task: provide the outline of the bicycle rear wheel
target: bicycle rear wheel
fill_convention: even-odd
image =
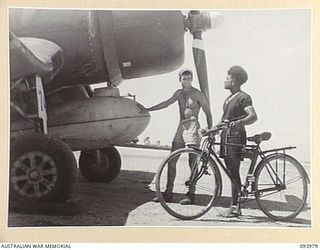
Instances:
[[[185,220],[189,220],[197,218],[203,215],[210,209],[217,197],[219,197],[221,193],[221,188],[222,184],[220,172],[215,162],[210,157],[204,156],[200,150],[189,148],[184,148],[175,151],[168,155],[159,167],[156,178],[156,187],[157,195],[164,209],[171,215],[177,218]],[[180,201],[185,198],[187,193],[194,193],[194,201],[192,204],[184,205],[180,204]],[[172,199],[169,201],[164,199],[162,194],[165,190],[169,190],[172,189],[173,195]],[[171,179],[172,185],[168,185],[168,173],[170,173],[169,179]],[[175,162],[176,167],[172,166]],[[173,180],[172,176],[175,176]]]
[[[286,221],[293,219],[301,212],[305,205],[307,197],[307,181],[303,167],[301,165],[297,160],[290,156],[285,154],[276,154],[262,162],[262,164],[257,167],[255,174],[255,180],[256,200],[261,210],[269,217],[275,220]]]

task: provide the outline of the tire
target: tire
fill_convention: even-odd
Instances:
[[[163,207],[170,215],[183,220],[189,220],[198,218],[208,212],[221,193],[222,185],[220,172],[215,162],[211,158],[207,158],[202,155],[201,151],[191,148],[184,148],[175,151],[168,155],[161,164],[156,175],[156,188],[157,196]],[[198,169],[198,173],[200,173],[201,166],[206,162],[207,166],[206,172],[195,182],[194,200],[193,204],[187,205],[182,205],[178,202],[187,197],[185,196],[190,190],[190,179],[191,173],[189,165],[190,157],[193,159],[191,165],[197,167],[192,169]],[[172,162],[176,160],[176,175],[173,184],[173,195],[170,201],[164,199],[163,194],[167,187],[167,183],[168,163]]]
[[[269,157],[259,164],[255,172],[255,186],[256,194],[255,194],[258,205],[263,212],[269,217],[278,221],[289,221],[297,216],[305,206],[308,192],[307,181],[304,170],[300,163],[297,160],[290,156],[285,154],[276,154]],[[265,191],[262,190],[268,188],[273,188],[273,190]]]
[[[10,197],[10,201],[17,202],[22,204],[29,202],[43,202],[64,201],[70,198],[76,177],[77,165],[74,155],[70,148],[60,140],[48,135],[37,133],[17,137],[12,139],[10,145],[10,186],[9,191]]]
[[[109,147],[100,150],[101,161],[99,164],[97,161],[97,150],[86,151],[82,151],[79,160],[79,168],[82,175],[86,180],[93,182],[103,182],[108,183],[115,179],[119,173],[121,168],[121,158],[119,153],[115,147]]]

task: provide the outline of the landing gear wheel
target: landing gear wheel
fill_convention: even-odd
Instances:
[[[121,167],[121,158],[119,153],[115,147],[109,147],[102,149],[98,150],[82,151],[79,160],[79,167],[80,171],[84,178],[89,181],[96,182],[111,182],[119,174]]]
[[[22,204],[29,202],[41,202],[64,201],[70,197],[76,176],[77,164],[73,153],[67,145],[58,139],[48,135],[37,133],[20,136],[12,139],[10,145],[10,201],[17,202]]]

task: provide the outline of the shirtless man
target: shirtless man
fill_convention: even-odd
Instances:
[[[183,69],[179,74],[179,80],[182,85],[182,89],[178,89],[173,95],[172,97],[167,100],[147,109],[149,111],[153,111],[163,109],[171,105],[177,101],[179,105],[180,121],[178,128],[173,140],[172,145],[171,152],[184,147],[187,145],[193,145],[198,146],[200,143],[200,138],[198,132],[200,126],[198,120],[198,115],[201,107],[206,115],[208,129],[212,127],[212,116],[206,99],[202,92],[192,86],[193,74],[190,69]],[[169,167],[166,190],[163,194],[163,198],[168,202],[171,201],[173,194],[173,184],[176,173],[176,162],[171,161]],[[180,201],[182,205],[191,204],[194,202],[194,189],[191,188],[187,194],[187,198]],[[153,201],[159,202],[157,196]]]

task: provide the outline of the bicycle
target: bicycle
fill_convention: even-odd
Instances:
[[[221,142],[215,142],[215,137],[222,130],[228,128],[229,123],[223,123],[218,127],[206,132],[201,143],[200,148],[190,147],[179,149],[169,154],[162,162],[157,172],[156,179],[156,192],[162,206],[170,215],[183,220],[189,220],[198,218],[208,212],[221,195],[222,191],[222,180],[219,166],[231,181],[231,177],[226,166],[219,158],[214,149],[215,145],[221,146]],[[252,160],[244,182],[241,187],[241,192],[239,196],[240,203],[246,202],[249,197],[255,198],[259,207],[263,213],[274,220],[283,221],[288,221],[296,217],[302,210],[305,206],[308,192],[308,184],[310,181],[306,172],[302,165],[293,157],[287,154],[286,151],[297,147],[288,147],[276,148],[264,151],[259,147],[262,142],[271,139],[271,133],[265,132],[247,138],[247,141],[254,144],[243,145],[231,143],[226,143],[226,146],[243,146],[243,150],[242,157]],[[176,171],[173,186],[173,196],[170,202],[165,201],[162,194],[166,188],[167,178],[168,171]],[[180,204],[179,202],[190,191],[194,193],[195,198],[193,204],[187,205]],[[176,163],[176,169],[167,167],[169,162]]]

